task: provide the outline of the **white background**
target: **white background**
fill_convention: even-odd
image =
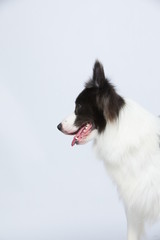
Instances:
[[[57,124],[67,115],[73,112],[76,95],[83,89],[83,84],[92,74],[92,69],[94,62],[97,58],[103,63],[106,74],[122,95],[133,99],[158,116],[160,112],[160,0],[83,0],[79,1],[69,0],[45,0],[11,1],[0,0],[0,6],[0,240],[49,240],[53,239],[58,240],[124,240],[126,236],[126,222],[122,204],[119,200],[116,189],[107,176],[102,162],[96,159],[92,150],[91,143],[81,146],[71,147],[71,137],[63,135],[56,129]],[[160,239],[160,225],[155,225],[154,227],[147,229],[147,239]]]

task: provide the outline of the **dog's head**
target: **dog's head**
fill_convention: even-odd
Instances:
[[[72,146],[75,144],[83,144],[96,137],[97,134],[101,134],[104,130],[108,121],[112,122],[116,120],[119,114],[120,110],[124,104],[124,100],[117,94],[114,88],[110,82],[106,78],[104,72],[103,67],[100,62],[96,61],[93,70],[93,75],[91,79],[85,84],[84,90],[80,93],[75,102],[75,109],[74,113],[67,118],[61,123],[57,126],[59,130],[66,134],[71,135],[75,135],[72,142]]]

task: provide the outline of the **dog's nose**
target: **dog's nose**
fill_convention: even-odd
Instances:
[[[62,124],[60,124],[62,123],[58,124],[57,128],[59,128],[57,129],[61,131],[62,129]]]

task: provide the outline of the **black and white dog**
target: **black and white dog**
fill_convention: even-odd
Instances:
[[[152,115],[137,104],[129,99],[125,99],[118,95],[113,86],[107,79],[104,73],[103,66],[96,60],[93,70],[93,76],[85,85],[84,90],[80,93],[75,102],[75,112],[58,125],[58,129],[67,134],[74,135],[72,146],[76,144],[83,144],[93,139],[94,141],[94,148],[101,159],[103,159],[109,174],[114,182],[117,186],[120,196],[124,203],[128,226],[128,240],[140,240],[144,232],[144,226],[146,222],[150,222],[156,220],[160,214],[160,119]]]

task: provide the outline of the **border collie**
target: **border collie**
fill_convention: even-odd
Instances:
[[[128,99],[123,98],[118,94],[113,86],[105,76],[102,64],[96,60],[93,70],[93,76],[85,85],[84,90],[78,96],[75,102],[75,111],[57,126],[59,130],[68,135],[74,135],[72,145],[86,143],[92,139],[94,148],[99,158],[103,159],[109,175],[117,186],[120,197],[123,201],[127,220],[127,232],[128,240],[140,240],[144,233],[145,222],[154,222],[160,215],[160,119],[148,112],[136,103]]]

